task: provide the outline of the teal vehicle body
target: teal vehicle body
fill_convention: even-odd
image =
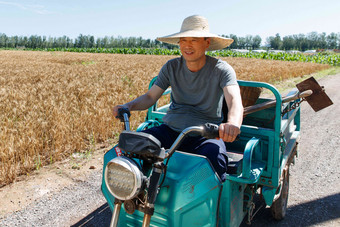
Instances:
[[[300,110],[299,106],[292,107],[299,99],[285,103],[282,100],[282,96],[276,88],[269,84],[260,82],[238,81],[240,87],[259,87],[267,90],[276,101],[276,105],[250,114],[244,117],[240,138],[237,142],[226,143],[229,161],[226,181],[222,183],[209,161],[203,156],[195,155],[177,151],[173,154],[167,163],[166,174],[158,193],[154,207],[154,211],[149,226],[239,226],[243,221],[250,222],[256,209],[254,199],[258,195],[262,195],[265,205],[272,207],[273,218],[280,219],[284,217],[287,205],[289,165],[297,154],[297,146],[300,133]],[[106,180],[104,176],[107,165],[110,161],[124,152],[116,145],[104,155],[102,191],[112,211],[115,209],[115,198],[108,189]],[[146,121],[139,126],[137,131],[162,124],[162,119],[170,104],[159,106],[157,103],[148,110]],[[138,207],[131,215],[122,208],[119,214],[117,226],[142,226],[144,214]],[[257,105],[273,99],[260,97],[256,100]],[[164,95],[170,94],[171,90],[167,90]],[[155,81],[151,80],[150,88]]]

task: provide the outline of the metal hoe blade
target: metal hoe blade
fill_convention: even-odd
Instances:
[[[329,106],[333,104],[332,100],[331,100],[325,92],[324,88],[320,86],[316,80],[315,81],[314,77],[310,77],[310,78],[303,81],[296,85],[296,86],[300,92],[302,92],[308,90],[312,90],[313,94],[307,97],[305,97],[305,99],[313,109],[316,112]]]

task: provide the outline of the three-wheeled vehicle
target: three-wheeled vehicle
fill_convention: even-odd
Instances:
[[[170,149],[164,150],[156,138],[140,131],[144,129],[162,124],[162,118],[171,104],[164,105],[159,107],[157,103],[148,110],[146,121],[140,125],[136,131],[130,131],[129,126],[130,113],[122,108],[120,112],[120,118],[125,124],[125,130],[120,134],[119,143],[105,154],[102,183],[102,191],[112,211],[111,226],[238,226],[244,221],[250,223],[256,210],[254,198],[259,197],[263,199],[265,204],[270,207],[273,217],[278,220],[284,218],[286,212],[289,186],[289,167],[296,155],[300,132],[300,102],[306,99],[316,111],[332,104],[314,78],[311,78],[297,85],[298,89],[294,90],[283,98],[275,87],[267,83],[246,81],[238,81],[245,110],[245,114],[239,139],[232,143],[226,143],[228,157],[227,180],[222,182],[206,157],[182,152],[177,150],[182,140],[187,136],[193,134],[199,134],[209,138],[218,138],[218,126],[210,124],[186,128],[179,136]],[[263,89],[267,90],[264,96],[260,94]],[[171,93],[169,88],[163,95]],[[266,98],[270,93],[273,98]],[[151,87],[155,79],[150,82]]]

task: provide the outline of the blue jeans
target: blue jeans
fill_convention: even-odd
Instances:
[[[212,143],[207,143],[201,144],[208,139],[200,136],[187,136],[184,140],[180,146],[177,150],[189,153],[202,155],[208,158],[217,173],[222,181],[223,183],[226,179],[226,173],[228,160],[227,155],[223,149],[216,144]],[[157,138],[161,142],[161,146],[168,150],[177,138],[180,133],[176,132],[166,125],[162,123],[162,125],[145,130],[143,132],[150,134]]]

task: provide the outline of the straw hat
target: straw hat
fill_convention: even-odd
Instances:
[[[192,16],[191,16],[184,19],[180,32],[167,36],[157,38],[157,40],[163,42],[176,45],[179,45],[179,41],[181,37],[206,37],[211,38],[211,42],[209,48],[207,49],[208,51],[219,50],[225,48],[231,44],[234,40],[229,38],[226,38],[210,33],[209,29],[209,25],[207,19],[201,16],[196,15]]]

